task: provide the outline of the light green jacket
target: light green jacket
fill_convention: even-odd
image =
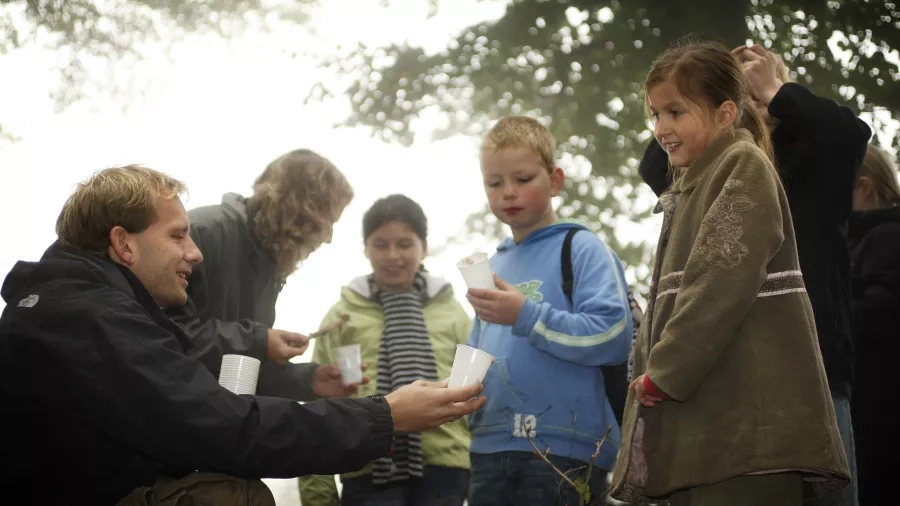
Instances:
[[[384,325],[382,306],[370,298],[370,291],[366,277],[359,277],[341,289],[341,298],[328,312],[322,322],[322,328],[340,318],[340,314],[349,314],[349,320],[339,329],[316,340],[313,360],[319,363],[335,363],[333,349],[344,345],[360,343],[363,361],[368,367],[366,374],[371,380],[368,384],[360,386],[357,397],[374,396],[377,390],[378,356]],[[449,378],[457,344],[466,344],[471,329],[472,321],[458,301],[454,298],[451,286],[441,278],[425,273],[427,298],[423,304],[425,321],[434,353],[439,379]],[[422,449],[425,465],[470,469],[469,447],[472,437],[463,418],[422,434]],[[317,475],[298,478],[301,501],[304,506],[338,506],[340,502],[334,477]],[[371,474],[371,465],[359,471],[342,475],[342,479]]]

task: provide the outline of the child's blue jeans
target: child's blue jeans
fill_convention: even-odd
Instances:
[[[472,475],[470,483],[468,506],[577,506],[581,504],[575,490],[568,484],[545,462],[535,454],[523,452],[502,452],[491,454],[472,454]],[[579,477],[583,479],[587,470],[587,463],[568,458],[551,455],[547,457],[558,469],[569,476],[573,481]],[[604,504],[600,498],[606,487],[606,471],[594,468],[589,483],[594,498],[588,504]]]

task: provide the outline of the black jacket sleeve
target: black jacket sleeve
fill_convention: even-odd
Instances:
[[[648,145],[642,158],[639,165],[639,173],[644,182],[648,185],[657,196],[661,195],[671,184],[669,177],[669,162],[668,155],[653,137]]]
[[[312,401],[318,398],[313,391],[313,376],[319,364],[314,362],[306,363],[290,363],[282,366],[268,360],[261,364],[260,373],[257,389],[257,394],[267,396],[284,398],[304,402]]]
[[[360,469],[370,461],[387,455],[392,443],[393,425],[388,404],[382,399],[331,399],[302,404],[286,399],[236,395],[219,386],[215,377],[197,361],[185,355],[174,334],[156,324],[137,302],[130,301],[97,309],[91,314],[61,311],[33,333],[28,360],[43,366],[26,368],[20,384],[39,400],[53,404],[123,444],[169,464],[190,469],[214,471],[242,477],[293,477],[310,474],[336,474]]]
[[[826,201],[830,198],[845,200],[846,193],[853,188],[859,167],[865,155],[867,145],[872,134],[870,127],[856,116],[852,110],[832,100],[817,96],[805,87],[795,83],[786,83],[781,87],[768,106],[769,114],[778,121],[773,137],[778,138],[784,131],[803,140],[810,153],[804,153],[826,163],[794,163],[778,160],[778,165],[783,177],[788,181],[810,178],[824,178],[829,184],[824,185],[826,193],[821,196]],[[837,174],[809,174],[803,173],[831,167],[841,169]]]
[[[202,227],[192,227],[191,232],[192,237],[205,256],[204,261],[194,266],[191,274],[187,291],[188,299],[186,305],[167,308],[165,312],[168,317],[180,325],[191,340],[192,346],[187,352],[205,365],[214,376],[218,375],[223,354],[238,354],[256,358],[262,361],[256,394],[302,401],[310,401],[317,398],[312,389],[312,380],[317,364],[289,364],[281,366],[269,360],[267,350],[268,325],[248,319],[229,321],[209,316],[215,314],[221,314],[219,308],[212,307],[225,295],[214,292],[222,289],[209,280],[210,272],[220,272],[226,269],[215,255],[221,255],[226,246],[223,238],[212,230]]]

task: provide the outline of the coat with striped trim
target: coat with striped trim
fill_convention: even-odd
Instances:
[[[741,129],[714,142],[661,198],[657,210],[665,213],[648,301],[648,305],[634,353],[634,375],[648,374],[655,385],[672,398],[651,408],[641,407],[630,391],[623,423],[623,444],[614,475],[612,494],[616,499],[633,500],[668,496],[672,492],[744,475],[799,471],[822,492],[845,485],[849,476],[847,460],[842,447],[816,335],[812,311],[799,268],[794,232],[785,192],[772,165],[746,130]]]

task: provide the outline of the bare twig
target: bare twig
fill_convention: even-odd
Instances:
[[[613,426],[609,426],[606,431],[603,437],[600,441],[596,443],[596,449],[592,456],[590,462],[589,460],[587,475],[590,476],[593,470],[594,465],[595,461],[598,457],[602,447],[610,433]]]
[[[584,491],[573,481],[568,476],[549,461],[548,457],[550,450],[549,446],[546,450],[542,451],[535,445],[530,433],[531,427],[527,425],[524,427],[526,438],[534,449],[534,452],[558,474],[562,479],[576,490],[579,494],[579,504],[585,505]],[[596,448],[587,467],[587,473],[585,479],[585,484],[589,483],[595,462],[599,455],[602,447],[611,432],[612,426],[609,426],[606,431],[602,439],[596,443]],[[570,470],[567,472],[573,472],[584,468]]]
[[[324,336],[333,331],[341,328],[349,319],[351,315],[344,313],[342,313],[339,318],[330,324],[308,335],[310,339]]]
[[[549,446],[545,453],[539,450],[532,439],[530,433],[530,426],[525,425],[525,434],[527,439],[534,449],[535,453],[544,461],[563,479],[571,486],[577,490],[578,488],[576,484],[564,473],[551,463],[547,457],[549,453]]]

